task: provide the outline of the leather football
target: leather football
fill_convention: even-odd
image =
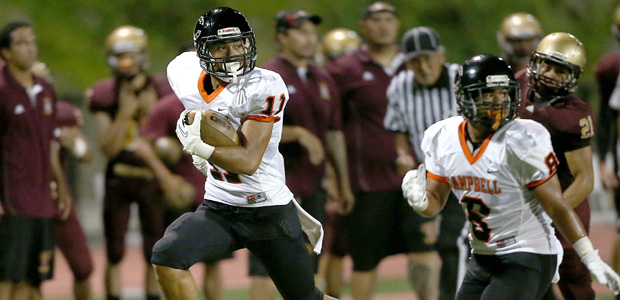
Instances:
[[[202,113],[201,122],[201,138],[203,142],[215,147],[234,146],[239,145],[239,137],[232,123],[223,115],[212,110],[194,110],[189,112],[187,118],[187,123],[192,125],[196,111]]]

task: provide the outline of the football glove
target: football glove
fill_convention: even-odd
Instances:
[[[598,250],[594,250],[591,242],[588,237],[583,237],[573,244],[575,250],[581,258],[582,261],[599,283],[604,284],[616,295],[620,294],[620,276],[608,265],[601,259],[598,253]]]
[[[582,258],[582,262],[585,264],[588,269],[594,276],[599,283],[604,284],[616,295],[620,294],[620,277],[610,266],[603,262],[598,253],[598,250],[596,250],[591,252],[587,255]]]
[[[412,208],[417,211],[423,211],[427,208],[428,204],[428,200],[426,194],[426,170],[424,164],[420,164],[420,166],[416,169],[408,171],[403,179],[401,187],[403,191],[403,194]]]
[[[214,147],[203,142],[200,135],[201,121],[202,114],[198,111],[195,113],[193,123],[189,125],[185,123],[189,110],[184,110],[181,114],[177,122],[176,133],[183,146],[183,149],[186,153],[199,156],[205,159],[209,159],[214,151]]]

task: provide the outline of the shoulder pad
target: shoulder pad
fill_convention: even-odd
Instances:
[[[512,152],[519,158],[525,157],[529,152],[534,151],[541,146],[546,147],[551,145],[551,138],[549,133],[543,125],[535,121],[527,119],[517,119],[505,125],[505,130],[497,133],[503,134],[508,148]]]

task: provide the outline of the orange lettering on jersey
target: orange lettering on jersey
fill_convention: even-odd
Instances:
[[[469,191],[473,190],[471,189],[471,185],[472,186],[474,181],[472,176],[467,176],[467,185],[466,189]]]
[[[496,194],[502,193],[501,192],[501,187],[499,190],[497,186],[497,181],[495,180],[493,181],[494,185],[494,191],[492,191]]]
[[[480,181],[480,191],[483,193],[488,193],[487,188],[487,184],[488,180],[483,178]]]
[[[497,181],[493,180],[493,186],[491,186],[491,181],[488,179],[472,176],[454,176],[447,179],[447,183],[449,183],[452,189],[459,190],[465,190],[478,192],[490,194],[501,194],[501,188],[498,188]]]
[[[458,176],[459,186],[460,186],[459,189],[464,190],[466,190],[467,186],[466,181],[466,176]]]
[[[456,179],[456,177],[451,177],[450,180],[450,184],[452,189],[460,189],[458,182]]]

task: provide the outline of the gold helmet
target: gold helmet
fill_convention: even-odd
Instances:
[[[575,91],[578,79],[584,68],[586,63],[586,55],[584,46],[576,37],[571,34],[562,32],[558,32],[547,35],[543,38],[538,45],[531,59],[527,70],[533,89],[546,100],[550,101],[554,101]],[[552,78],[543,74],[550,68],[554,68],[556,73],[560,72],[565,75],[561,75],[556,78]]]
[[[322,43],[323,54],[330,59],[334,59],[351,52],[355,50],[359,46],[361,42],[360,38],[356,32],[349,29],[343,28],[337,28],[329,31],[324,37]]]
[[[498,42],[503,52],[509,55],[513,55],[522,56],[515,52],[515,50],[511,42],[531,39],[535,40],[534,45],[542,36],[542,29],[540,23],[533,15],[527,13],[519,12],[510,15],[503,20],[500,29],[497,33]],[[527,57],[532,53],[526,53]]]
[[[125,25],[117,28],[108,35],[105,46],[108,57],[108,63],[113,70],[117,70],[117,68],[125,66],[125,64],[136,64],[145,69],[149,64],[149,60],[147,52],[148,45],[147,40],[147,36],[142,29],[129,25]],[[140,54],[138,61],[129,61],[124,64],[120,61],[118,56],[124,53],[136,53]]]
[[[620,4],[616,9],[614,16],[614,22],[612,25],[612,31],[615,37],[619,40],[620,40]]]

